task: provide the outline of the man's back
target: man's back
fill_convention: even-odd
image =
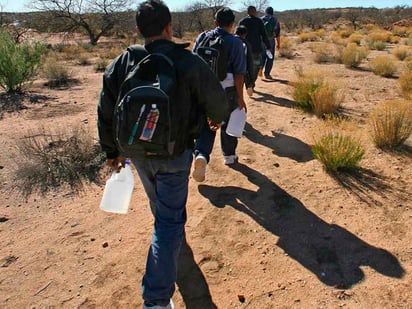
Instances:
[[[242,25],[246,27],[248,32],[247,35],[247,39],[250,44],[251,44],[252,50],[254,53],[258,53],[262,52],[262,41],[264,42],[266,46],[268,46],[267,39],[263,23],[261,19],[257,17],[253,16],[247,16],[245,17],[239,21],[239,25]]]

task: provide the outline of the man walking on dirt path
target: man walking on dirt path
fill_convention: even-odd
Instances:
[[[246,106],[243,95],[244,77],[246,73],[246,58],[242,40],[232,34],[235,16],[232,10],[224,7],[218,10],[215,16],[215,24],[216,28],[210,31],[201,33],[197,39],[193,48],[193,52],[197,52],[199,47],[209,35],[212,38],[222,37],[223,41],[223,46],[227,54],[226,72],[226,76],[221,82],[221,86],[225,90],[231,112],[237,108],[246,110]],[[204,118],[203,125],[200,137],[196,140],[195,151],[195,159],[194,170],[192,176],[196,181],[201,182],[205,181],[206,167],[210,159],[210,155],[212,151],[216,135],[216,130],[220,128],[220,123],[211,122]],[[229,165],[234,164],[237,160],[236,150],[238,142],[238,138],[225,133],[229,119],[229,115],[225,119],[221,127],[221,147],[224,158],[224,164]]]
[[[278,51],[280,48],[280,25],[278,19],[273,15],[274,11],[272,7],[268,7],[265,11],[265,14],[262,19],[267,36],[270,44],[272,57],[269,57],[264,51],[262,54],[262,68],[265,79],[272,79],[272,76],[270,74],[274,63],[275,57],[275,46]]]
[[[174,309],[172,298],[174,293],[177,274],[177,262],[182,241],[185,235],[186,205],[188,194],[188,183],[193,154],[194,139],[199,135],[201,121],[207,117],[218,124],[228,116],[228,106],[226,96],[218,80],[207,64],[196,55],[185,49],[189,44],[179,44],[172,41],[171,15],[167,6],[160,0],[150,0],[140,4],[136,16],[136,23],[139,31],[145,40],[144,46],[140,45],[131,46],[107,67],[103,77],[103,86],[98,107],[98,128],[100,143],[107,156],[107,164],[114,170],[119,170],[125,166],[125,159],[116,142],[113,123],[114,113],[122,83],[128,74],[142,59],[151,54],[167,56],[173,64],[177,79],[174,90],[170,97],[171,103],[179,104],[178,123],[173,123],[181,133],[175,143],[174,156],[169,159],[148,157],[131,158],[149,200],[154,219],[153,235],[147,258],[146,268],[142,283],[144,309]]]
[[[252,78],[253,88],[255,85],[255,81],[257,80],[258,74],[261,68],[262,54],[264,51],[262,47],[264,45],[267,51],[271,51],[271,46],[268,40],[264,26],[262,20],[257,16],[257,12],[255,6],[249,6],[247,10],[248,16],[244,17],[239,21],[239,25],[244,25],[247,29],[247,34],[246,39],[250,44],[252,48],[252,53],[253,59],[254,69],[252,73]]]

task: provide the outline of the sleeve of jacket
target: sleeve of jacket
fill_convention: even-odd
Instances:
[[[265,43],[266,49],[271,49],[271,44],[270,46],[269,40],[267,36],[263,21],[260,18],[259,28],[260,34],[262,38],[264,45]]]
[[[98,118],[97,121],[99,140],[102,149],[106,154],[108,159],[117,157],[119,154],[114,138],[113,131],[113,119],[115,106],[121,82],[123,81],[125,69],[127,65],[127,59],[128,55],[126,53],[116,58],[108,67],[107,67],[103,76],[103,84],[98,104],[97,113]]]
[[[207,116],[216,123],[219,123],[226,119],[229,114],[229,106],[225,92],[218,79],[206,63],[201,58],[194,54],[192,59],[194,68],[191,73],[190,79],[192,80],[192,97],[204,110]]]

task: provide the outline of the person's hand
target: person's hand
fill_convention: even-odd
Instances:
[[[239,110],[245,109],[245,112],[247,112],[247,109],[246,104],[244,100],[245,99],[240,99],[239,97],[238,102],[238,106]]]
[[[217,123],[212,120],[208,118],[208,122],[209,128],[213,131],[217,131],[221,126],[221,124],[219,123]]]
[[[113,159],[107,159],[107,164],[112,171],[120,172],[121,168],[125,167],[125,163],[126,159],[125,157],[120,156]]]

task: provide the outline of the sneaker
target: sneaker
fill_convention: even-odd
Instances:
[[[269,79],[269,80],[273,79],[271,75],[267,74],[265,74],[265,79]]]
[[[261,77],[263,76],[263,71],[261,67],[258,72],[258,76]]]
[[[248,96],[251,97],[253,96],[253,89],[254,88],[250,87],[246,89]]]
[[[173,299],[171,299],[168,305],[164,306],[158,305],[145,304],[143,305],[143,309],[174,309],[174,304],[172,300]]]
[[[193,178],[198,182],[203,182],[205,179],[206,170],[207,162],[206,158],[203,156],[200,155],[195,158],[194,169],[192,175]]]
[[[230,165],[234,164],[237,160],[238,159],[237,155],[230,155],[228,156],[224,156],[224,164],[226,165]]]

